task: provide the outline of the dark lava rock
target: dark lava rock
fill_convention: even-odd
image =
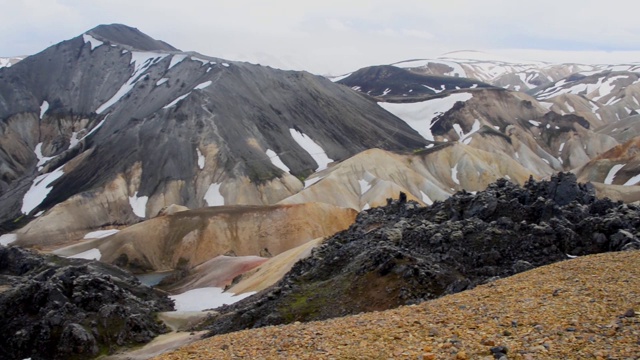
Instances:
[[[118,347],[136,345],[148,342],[158,335],[169,330],[154,317],[156,312],[173,310],[173,302],[166,296],[142,284],[130,274],[115,267],[95,261],[62,258],[51,255],[42,255],[18,248],[0,246],[0,335],[0,359],[85,359],[112,352]]]
[[[311,256],[298,262],[282,280],[271,288],[235,304],[219,308],[220,315],[210,319],[205,326],[212,335],[243,329],[301,321],[318,320],[369,311],[383,310],[403,305],[416,303],[465,290],[496,279],[576,256],[635,248],[639,246],[640,210],[637,206],[596,198],[591,184],[578,184],[574,174],[561,173],[547,181],[528,181],[523,188],[502,178],[482,192],[471,194],[463,191],[442,202],[437,202],[426,208],[411,202],[402,203],[395,201],[386,206],[361,212],[351,228],[335,235],[313,251]]]

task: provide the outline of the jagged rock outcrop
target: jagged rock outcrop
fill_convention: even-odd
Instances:
[[[0,339],[0,359],[85,359],[112,352],[120,347],[142,344],[169,330],[155,318],[156,312],[173,310],[173,302],[167,296],[139,283],[132,275],[112,266],[93,261],[60,258],[52,255],[40,255],[15,247],[0,247],[0,331],[3,335]]]
[[[571,257],[601,252],[640,248],[640,207],[595,198],[593,187],[589,184],[578,184],[574,174],[560,173],[549,180],[538,182],[531,180],[521,187],[503,179],[489,186],[487,190],[474,195],[463,191],[446,200],[427,207],[419,207],[416,203],[395,201],[390,205],[363,211],[349,229],[336,235],[312,251],[311,256],[298,262],[280,282],[256,295],[231,306],[219,308],[220,315],[209,320],[208,329],[214,334],[261,326],[322,319],[367,311],[379,310],[418,302],[461,291],[491,280]]]

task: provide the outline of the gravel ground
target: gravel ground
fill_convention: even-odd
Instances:
[[[640,359],[640,250],[587,256],[546,266],[480,286],[475,289],[416,305],[318,322],[303,323],[249,330],[217,336],[196,342],[154,359],[491,359],[504,357],[504,359]]]

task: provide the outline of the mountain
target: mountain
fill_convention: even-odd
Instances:
[[[0,220],[6,230],[21,225],[38,215],[38,221],[21,230],[18,235],[41,231],[50,234],[52,242],[65,242],[80,237],[89,230],[105,226],[131,224],[156,215],[161,209],[174,203],[193,208],[217,205],[252,204],[273,204],[301,190],[304,186],[301,180],[316,170],[370,148],[376,147],[392,151],[408,151],[424,147],[427,142],[413,129],[368,98],[325,79],[305,72],[284,71],[184,52],[124,25],[101,25],[75,38],[53,46],[14,65],[0,70],[0,118],[3,124],[0,136],[0,192]]]
[[[27,56],[18,56],[14,57],[0,57],[0,68],[6,67],[10,67],[14,65],[25,58]]]

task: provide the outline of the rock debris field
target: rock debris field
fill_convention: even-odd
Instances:
[[[160,360],[191,359],[549,359],[637,359],[640,353],[640,301],[640,251],[626,251],[585,256],[542,267],[482,285],[470,290],[426,302],[385,311],[360,314],[323,321],[266,327],[221,335],[202,340],[156,358]]]

